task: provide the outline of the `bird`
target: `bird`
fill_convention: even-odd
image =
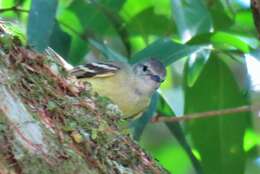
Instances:
[[[90,83],[93,90],[102,96],[108,97],[111,101],[119,107],[123,114],[123,118],[136,118],[142,114],[149,105],[151,98],[153,94],[159,87],[161,83],[165,80],[166,72],[165,66],[158,60],[153,58],[149,58],[144,61],[141,61],[132,65],[125,62],[114,61],[102,62],[96,62],[88,63],[84,65],[80,65],[73,68],[70,72],[71,75],[82,81],[86,81]]]

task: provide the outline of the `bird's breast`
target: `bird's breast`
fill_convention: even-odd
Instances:
[[[94,91],[96,91],[99,95],[109,97],[112,101],[112,102],[119,106],[120,109],[126,117],[131,117],[141,112],[146,108],[149,103],[149,98],[144,96],[136,90],[135,85],[132,79],[121,79],[125,77],[119,75],[106,78],[94,78],[89,80],[89,81],[92,85]]]

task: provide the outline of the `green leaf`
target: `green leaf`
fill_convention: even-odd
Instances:
[[[216,32],[215,35],[214,33],[210,39],[213,44],[217,47],[224,49],[226,48],[230,49],[230,45],[231,47],[231,49],[234,48],[238,49],[245,53],[248,53],[250,50],[250,46],[245,42],[240,39],[239,36],[237,36],[234,34],[223,32]]]
[[[188,40],[197,34],[206,33],[210,31],[212,27],[212,22],[210,14],[207,8],[206,8],[201,0],[172,0],[173,17],[174,17],[177,27],[180,38],[184,41]]]
[[[135,0],[127,0],[124,5],[120,12],[120,15],[123,16],[123,17],[127,22],[131,20],[134,16],[138,15],[138,13],[140,13],[147,8],[152,7],[153,5],[152,1],[148,0],[137,1]]]
[[[151,44],[140,52],[136,53],[130,61],[131,63],[135,63],[135,62],[147,59],[151,57],[152,57],[159,60],[164,64],[167,65],[172,63],[195,52],[198,50],[203,48],[203,46],[188,46],[178,43],[166,38],[167,39],[159,39]]]
[[[188,67],[187,80],[187,84],[189,87],[193,86],[196,81],[200,75],[204,67],[207,62],[211,52],[212,51],[208,49],[204,49],[204,50],[199,51],[195,53],[191,56],[188,59],[187,65],[189,68]]]
[[[125,3],[125,0],[99,0],[99,3],[105,6],[115,12],[118,12],[122,7]]]
[[[69,55],[69,57],[68,61],[74,65],[78,65],[82,63],[83,61],[84,63],[84,57],[86,54],[88,50],[87,44],[88,45],[85,40],[84,40],[77,35],[76,34],[72,34],[72,40],[71,47]]]
[[[76,14],[71,11],[67,9],[59,9],[57,14],[57,18],[59,22],[66,32],[71,33],[76,33],[80,35],[80,34],[84,32],[83,26],[81,24],[79,19],[76,15]]]
[[[176,30],[175,27],[175,26],[170,19],[163,15],[155,14],[153,6],[142,11],[132,18],[127,24],[127,28],[131,35],[142,35],[143,37],[147,37],[150,35],[157,35],[164,36],[168,35]]]
[[[150,148],[144,147],[146,151],[147,151],[160,162],[161,165],[171,173],[174,174],[195,174],[194,170],[192,170],[192,164],[191,164],[188,156],[187,156],[185,151],[174,141],[170,141],[166,143],[157,139],[156,143],[160,143],[161,144],[156,147]],[[166,139],[169,137],[160,137],[161,139],[165,138]],[[154,143],[152,142],[147,142],[150,143]]]
[[[185,137],[185,135],[179,122],[173,123],[167,122],[166,125],[170,131],[177,140],[182,147],[185,151],[189,157],[192,163],[194,168],[198,174],[201,174],[202,172],[201,166],[200,163],[196,158],[192,152],[192,150]],[[167,116],[175,116],[175,114],[173,110],[168,104],[165,99],[161,95],[157,108],[157,110],[160,115]]]
[[[14,6],[17,2],[17,0],[10,0],[6,1],[1,1],[1,5],[0,3],[1,7],[6,8],[8,8]]]
[[[199,152],[201,157],[203,170],[205,173],[216,174],[228,174],[233,173],[240,174],[244,173],[245,163],[245,153],[243,149],[243,137],[247,124],[247,119],[248,113],[236,113],[238,114],[222,115],[217,117],[200,120],[195,120],[191,121],[187,124],[195,147]],[[247,100],[243,95],[238,86],[231,72],[228,67],[219,56],[213,53],[210,57],[199,77],[192,87],[188,87],[187,80],[188,66],[185,67],[185,114],[217,110],[241,106],[247,104]]]
[[[153,1],[149,0],[135,1],[137,0],[127,0],[124,4],[120,12],[120,16],[121,16],[128,22],[133,18],[143,11],[149,8],[153,8],[154,10],[154,14],[158,15],[162,15],[166,17],[171,18],[171,8],[170,3],[172,3],[168,0]],[[142,25],[142,23],[139,24]]]
[[[216,48],[223,50],[239,50],[245,53],[247,53],[249,52],[251,48],[255,47],[257,44],[254,40],[250,38],[244,37],[235,33],[223,32],[215,32],[213,33],[203,34],[196,36],[190,40],[187,44],[192,45],[205,44],[203,45],[210,44],[211,44]]]
[[[71,64],[76,65],[80,64],[80,63],[84,62],[84,58],[87,52],[87,47],[88,45],[86,41],[82,38],[82,34],[84,31],[83,27],[80,22],[77,16],[71,11],[67,9],[61,9],[63,10],[59,10],[57,16],[59,23],[63,30],[64,31],[70,34],[71,40],[71,47],[69,53],[68,60]]]
[[[57,22],[55,22],[54,28],[51,36],[49,42],[49,46],[52,48],[63,57],[67,59],[69,55],[69,52],[71,43],[71,39],[69,35],[62,30]]]
[[[17,0],[4,0],[6,1],[2,0],[4,1],[0,1],[0,8],[3,9],[11,8],[11,7],[15,6],[15,5],[17,2]],[[12,10],[10,11],[1,12],[1,17],[10,18],[12,18],[18,15]]]
[[[214,30],[216,31],[223,30],[227,30],[233,23],[233,18],[231,17],[227,14],[223,5],[220,1],[215,1],[207,0],[208,8],[210,11],[213,21]]]
[[[253,148],[258,148],[256,147],[260,146],[260,134],[255,131],[252,129],[247,129],[245,134],[244,137],[244,142],[243,146],[246,152],[247,152],[251,150],[253,150]],[[260,170],[260,169],[258,166],[259,170]]]
[[[118,14],[119,9],[123,6],[124,0],[106,0],[94,1],[92,0],[87,2],[84,0],[75,1],[70,5],[69,10],[73,11],[76,14],[82,25],[84,30],[83,36],[87,39],[91,39],[102,40],[100,39],[96,39],[102,36],[103,40],[110,44],[110,47],[114,43],[118,42],[118,37],[120,42],[119,42],[124,49],[121,50],[125,51],[127,56],[131,54],[131,46],[128,37],[128,32],[124,22]]]
[[[127,58],[123,56],[117,52],[113,50],[107,46],[95,40],[91,39],[89,41],[92,46],[93,46],[103,54],[106,59],[111,60],[125,62],[127,62]]]
[[[247,9],[249,10],[242,10],[236,13],[234,21],[234,25],[232,27],[232,31],[241,32],[239,33],[246,34],[251,34],[251,36],[256,37],[257,32],[256,31],[253,16],[251,9]]]
[[[214,33],[203,33],[205,34],[200,34],[196,36],[195,36],[187,42],[186,43],[186,44],[191,45],[198,45],[207,44],[205,45],[211,44],[210,39]]]
[[[49,1],[43,0],[32,0],[31,9],[30,8],[29,19],[27,29],[28,40],[28,44],[32,47],[38,51],[42,52],[43,51],[47,48],[51,34],[53,30],[55,22],[55,18],[57,5],[57,0],[47,0]]]
[[[77,0],[71,3],[69,7],[69,10],[73,11],[78,17],[83,27],[89,31],[94,32],[98,34],[115,34],[115,31],[113,27],[113,24],[110,19],[107,15],[108,14],[104,13],[103,8],[110,10],[111,14],[115,14],[121,7],[122,6],[124,1],[114,0],[102,0],[97,2],[93,1]],[[98,4],[101,6],[97,7],[97,5]],[[102,6],[102,8],[98,7]]]
[[[237,11],[241,10],[242,9],[246,9],[250,8],[250,1],[245,0],[245,1],[242,0],[234,1],[220,0],[220,1],[222,4],[227,14],[230,14],[228,15],[233,17]]]

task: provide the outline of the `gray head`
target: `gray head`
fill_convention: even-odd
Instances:
[[[164,80],[165,80],[166,72],[165,66],[159,61],[155,59],[149,59],[147,60],[133,65],[133,69],[134,73],[138,76],[141,82],[139,83],[143,83],[143,87],[145,86],[149,89],[150,87],[150,91],[157,89]]]

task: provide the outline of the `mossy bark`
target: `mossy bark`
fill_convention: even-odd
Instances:
[[[113,104],[93,92],[88,84],[83,84],[69,76],[63,68],[56,64],[50,55],[45,55],[37,53],[21,45],[18,39],[7,31],[2,23],[0,26],[0,168],[1,174],[14,173],[39,174],[60,173],[64,174],[113,173],[167,173],[130,138],[120,127],[124,121],[120,119],[120,113]]]

